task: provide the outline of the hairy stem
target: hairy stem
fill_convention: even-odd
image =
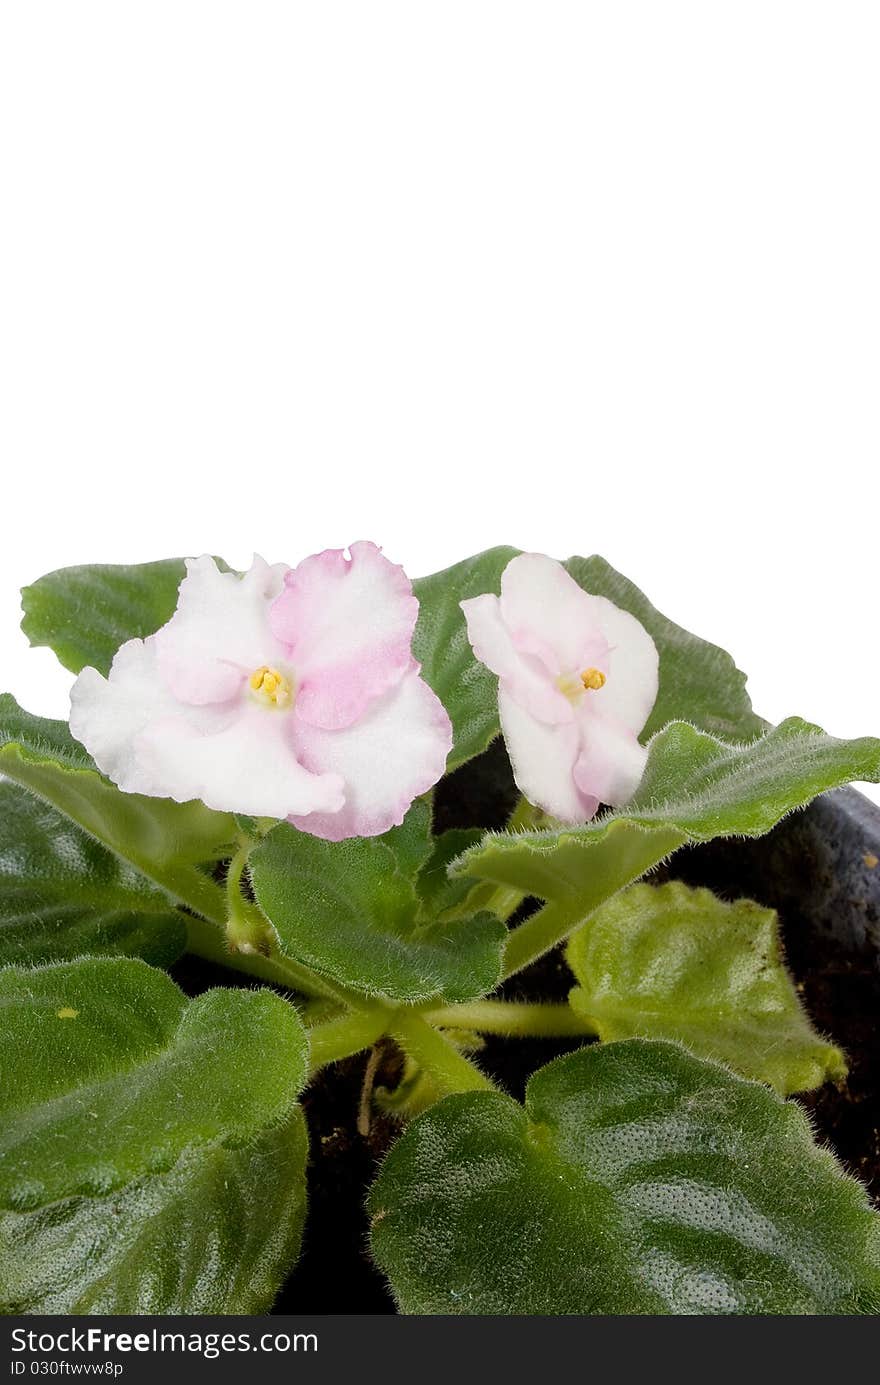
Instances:
[[[329,1063],[335,1062],[372,1047],[387,1030],[392,1013],[388,1008],[375,1006],[371,1009],[354,1012],[316,1025],[309,1030],[310,1058],[310,1069],[313,1073]]]
[[[563,1003],[536,1003],[484,1000],[471,1003],[437,1008],[424,1013],[425,1021],[442,1028],[463,1029],[515,1037],[562,1037],[595,1036],[596,1028]]]
[[[495,1090],[493,1083],[474,1063],[467,1058],[442,1034],[413,1010],[401,1009],[391,1015],[388,1031],[408,1056],[433,1078],[444,1095],[472,1090]]]
[[[508,920],[526,897],[525,893],[512,886],[494,885],[488,882],[484,882],[475,886],[455,912],[464,918],[481,911],[491,912],[504,922]]]
[[[365,1069],[358,1108],[357,1125],[358,1133],[366,1139],[370,1132],[373,1089],[382,1056],[382,1046],[378,1042],[370,1052]]]
[[[272,933],[271,928],[258,912],[250,908],[242,893],[242,882],[252,845],[249,840],[241,844],[229,863],[226,878],[226,897],[227,907],[226,934],[231,951],[248,954],[259,953],[270,956]]]
[[[566,938],[581,921],[583,916],[578,908],[569,901],[555,901],[546,904],[535,914],[527,919],[509,934],[505,951],[503,975],[504,979],[520,971]]]

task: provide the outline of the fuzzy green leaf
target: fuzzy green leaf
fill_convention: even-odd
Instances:
[[[232,816],[215,812],[196,801],[180,804],[168,799],[150,798],[121,792],[100,774],[84,748],[72,738],[66,723],[34,716],[24,711],[8,693],[0,696],[0,772],[54,806],[95,838],[159,883],[166,884],[167,866],[220,859],[237,836]],[[192,871],[194,889],[199,893],[199,883]]]
[[[843,742],[794,717],[747,745],[729,745],[685,723],[673,723],[652,739],[645,775],[634,799],[623,809],[603,816],[583,826],[514,834],[488,834],[481,844],[462,855],[453,870],[509,886],[551,902],[547,909],[527,920],[510,937],[505,968],[511,973],[564,937],[607,899],[684,844],[732,835],[761,836],[788,813],[807,804],[819,793],[855,780],[880,781],[880,741],[868,738]]]
[[[460,904],[472,889],[467,880],[450,880],[447,866],[460,854],[482,838],[482,831],[456,829],[442,833],[435,837],[432,833],[432,810],[425,797],[413,804],[401,825],[386,833],[381,841],[394,853],[398,872],[414,883],[418,897],[418,922],[430,924],[447,909]]]
[[[570,939],[566,957],[580,985],[568,997],[574,1010],[594,1026],[599,1037],[607,1041],[638,1036],[679,1040],[698,1055],[720,1059],[744,1075],[766,1081],[782,1094],[814,1088],[829,1078],[842,1079],[847,1068],[841,1051],[815,1034],[782,961],[776,912],[745,899],[728,904],[705,889],[692,889],[677,881],[659,887],[637,884],[605,903]]]
[[[305,1079],[307,1043],[295,1010],[268,990],[211,990],[189,1003],[168,977],[136,960],[95,958],[34,969],[9,968],[0,973],[0,999],[4,1015],[0,1046],[4,1082],[0,1098],[0,1205],[24,1210],[67,1195],[106,1193],[140,1175],[168,1170],[186,1147],[222,1140],[238,1146],[287,1114]]]
[[[281,1281],[297,1257],[306,1207],[305,1174],[307,1139],[303,1113],[296,1107],[290,1116],[252,1142],[236,1149],[220,1143],[184,1152],[168,1172],[141,1177],[108,1196],[72,1197],[33,1213],[0,1212],[0,1262],[6,1279],[0,1295],[0,1312],[48,1314],[122,1314],[207,1313],[254,1314],[269,1312]]]
[[[417,881],[417,887],[422,900],[422,910],[426,917],[438,917],[447,910],[462,906],[474,887],[466,877],[449,877],[448,868],[457,857],[478,843],[484,834],[478,829],[451,829],[441,833],[434,839],[432,852],[422,869]]]
[[[169,903],[169,899],[142,876],[49,806],[9,781],[0,781],[0,965],[61,961],[85,955],[134,955],[160,966],[172,963],[186,949],[185,917]]]
[[[294,1101],[306,1078],[307,1040],[294,1009],[269,991],[216,990],[189,1002],[167,977],[136,960],[98,958],[28,970],[10,967],[1,973],[0,1086],[0,1310],[7,1312],[254,1312],[266,1308],[298,1246],[304,1207],[304,1140]]]
[[[381,841],[393,853],[399,873],[408,879],[415,879],[427,864],[434,850],[434,841],[431,831],[432,808],[426,798],[420,798],[412,804],[402,823],[384,834]]]
[[[116,651],[128,638],[143,638],[159,629],[173,614],[185,568],[183,559],[172,559],[136,565],[85,565],[55,570],[22,589],[23,630],[32,645],[50,647],[64,666],[76,674],[88,664],[106,675]]]
[[[422,902],[411,869],[422,857],[408,832],[401,838],[407,824],[384,837],[328,843],[281,823],[249,857],[256,900],[275,928],[282,953],[318,972],[361,993],[396,1001],[416,1002],[442,997],[449,1000],[468,1000],[487,993],[499,982],[505,926],[486,913],[444,924],[423,922]],[[422,814],[418,804],[412,812]]]
[[[877,1312],[880,1307],[880,1223],[859,1183],[845,1175],[828,1152],[815,1147],[803,1111],[768,1090],[672,1044],[636,1040],[584,1049],[542,1068],[528,1083],[525,1109],[502,1094],[472,1093],[449,1097],[415,1120],[391,1152],[370,1195],[373,1251],[405,1314],[785,1314],[849,1314]]]

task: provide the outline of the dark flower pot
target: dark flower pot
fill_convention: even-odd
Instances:
[[[812,1114],[816,1132],[880,1202],[880,809],[851,788],[825,795],[759,840],[727,839],[680,851],[649,879],[676,878],[709,888],[725,898],[749,897],[780,912],[788,965],[815,1025],[845,1049],[850,1065],[848,1081],[797,1098]],[[399,1129],[393,1118],[374,1111],[368,1133],[358,1133],[357,1118],[365,1059],[362,1054],[331,1069],[306,1092],[305,1103],[311,1132],[310,1207],[302,1256],[276,1303],[276,1312],[394,1313],[393,1300],[368,1254],[364,1200],[378,1164]],[[437,827],[503,825],[516,797],[502,745],[498,741],[487,753],[449,778],[434,808]],[[527,1077],[539,1066],[583,1041],[509,1040],[489,1038],[479,1060],[510,1093],[521,1098]],[[564,999],[573,981],[558,949],[506,984],[502,993],[521,999]],[[378,1084],[394,1085],[400,1060],[389,1047],[380,1066]]]

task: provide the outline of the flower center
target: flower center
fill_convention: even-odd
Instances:
[[[275,668],[263,664],[251,674],[248,681],[252,694],[256,700],[267,706],[284,708],[291,702],[293,690],[291,680]]]
[[[592,666],[577,674],[562,674],[557,680],[557,688],[573,703],[578,703],[583,696],[585,692],[599,690],[605,685],[606,677],[598,668]]]
[[[599,690],[605,685],[606,679],[605,675],[598,669],[594,667],[590,667],[582,672],[580,676],[581,681],[585,690]]]

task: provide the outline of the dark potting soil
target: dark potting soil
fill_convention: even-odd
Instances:
[[[711,888],[725,898],[751,897],[780,911],[787,963],[815,1026],[847,1051],[850,1075],[839,1088],[831,1084],[796,1098],[810,1114],[817,1136],[834,1150],[847,1169],[861,1178],[880,1207],[880,865],[880,820],[857,794],[831,794],[758,841],[722,841],[683,850],[648,878],[659,883],[672,877]],[[310,1131],[309,1208],[301,1258],[283,1287],[274,1311],[280,1313],[394,1313],[394,1303],[382,1277],[369,1258],[364,1201],[382,1158],[401,1130],[394,1118],[373,1109],[367,1134],[358,1133],[358,1116],[367,1056],[359,1055],[327,1070],[306,1092],[303,1099]],[[517,798],[501,741],[439,786],[435,803],[435,827],[439,831],[452,827],[502,828]],[[488,1039],[478,1058],[483,1068],[510,1094],[521,1099],[529,1074],[582,1041]],[[563,1000],[573,982],[559,949],[505,984],[500,993],[511,999]],[[174,971],[188,992],[230,982],[230,973],[187,958]],[[399,1055],[390,1044],[382,1052],[375,1084],[393,1087],[402,1067]]]

